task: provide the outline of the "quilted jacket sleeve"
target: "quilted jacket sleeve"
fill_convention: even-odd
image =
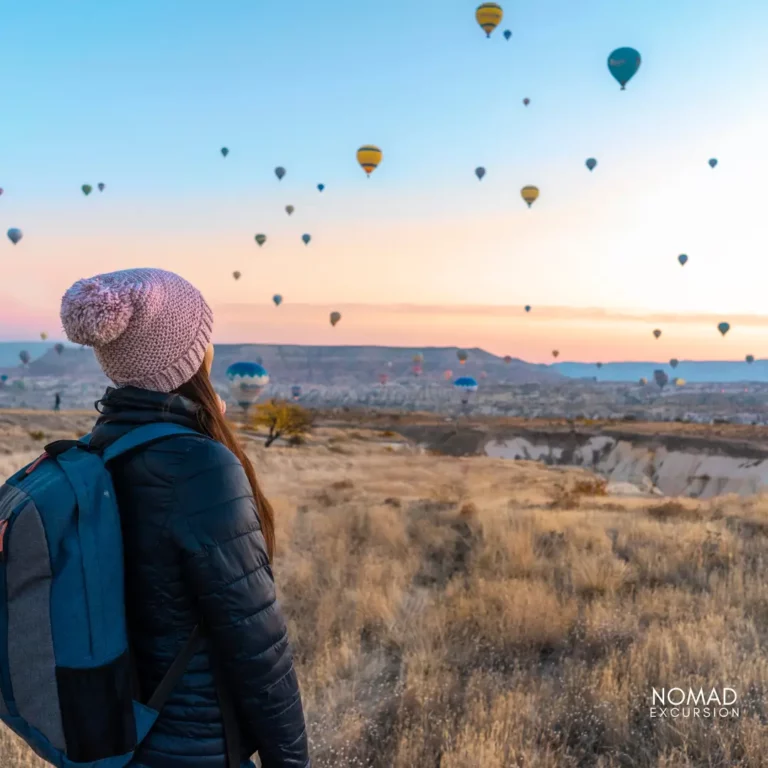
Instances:
[[[257,746],[263,768],[305,768],[310,765],[306,730],[300,694],[284,619],[276,598],[275,587],[255,504],[246,475],[237,458],[221,444],[208,439],[186,439],[190,447],[174,484],[175,509],[169,522],[172,534],[181,548],[185,575],[196,598],[225,682],[232,693],[244,738]]]

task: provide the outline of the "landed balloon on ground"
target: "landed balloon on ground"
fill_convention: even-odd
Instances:
[[[529,185],[522,188],[521,195],[524,200],[530,208],[539,196],[539,190],[536,186]]]
[[[627,84],[637,72],[641,63],[641,57],[638,51],[632,48],[625,47],[614,50],[608,58],[608,67],[611,74],[621,86],[621,90],[625,90]]]
[[[229,383],[231,393],[233,397],[242,408],[247,411],[248,407],[257,401],[262,392],[269,382],[269,374],[262,365],[252,362],[236,362],[228,367],[226,371],[226,377]]]
[[[720,322],[717,327],[720,333],[724,336],[727,334],[730,329],[730,324],[727,322]]]
[[[595,170],[594,169],[597,165],[597,160],[594,158],[591,158],[587,159],[585,164],[587,168],[591,171]]]
[[[364,145],[357,150],[357,160],[360,165],[368,176],[377,168],[381,161],[383,156],[381,149],[373,145]]]
[[[256,243],[261,247],[266,242],[267,238],[267,236],[263,234],[256,234],[254,240],[255,238]]]
[[[482,180],[486,173],[486,171],[484,167],[477,167],[475,170],[475,174],[479,180]]]
[[[685,254],[680,254],[678,257],[679,264],[680,262],[681,266],[684,266],[687,262],[689,257]]]
[[[274,171],[276,176],[277,176],[278,180],[280,180],[285,176],[286,172],[286,171],[283,167],[277,166]]]
[[[11,242],[15,245],[23,238],[23,234],[21,230],[17,228],[10,228],[7,232],[7,236]]]
[[[275,305],[279,307],[283,300],[283,299],[282,295],[276,293],[273,297],[273,301]]]
[[[491,34],[503,19],[503,10],[497,3],[491,2],[483,2],[476,10],[476,18],[477,22],[490,38]]]
[[[331,325],[335,327],[335,326],[341,319],[341,314],[337,311],[335,311],[330,313],[330,321]]]

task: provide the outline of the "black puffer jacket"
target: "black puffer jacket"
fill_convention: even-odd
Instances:
[[[275,588],[255,504],[243,467],[226,446],[205,437],[177,436],[149,446],[116,462],[112,473],[123,523],[128,625],[142,696],[148,698],[201,619],[208,635],[135,760],[148,768],[226,768],[226,747],[211,660],[212,653],[221,666],[220,679],[230,694],[238,714],[242,764],[257,750],[264,768],[310,766],[302,705],[285,623],[275,596]],[[109,390],[100,402],[101,415],[93,431],[91,445],[100,450],[137,425],[166,420],[199,430],[195,404],[182,397],[127,387]]]

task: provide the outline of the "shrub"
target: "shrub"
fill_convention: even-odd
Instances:
[[[283,401],[272,400],[268,402],[258,405],[252,419],[253,428],[266,427],[268,431],[265,447],[269,447],[274,441],[283,436],[290,438],[304,438],[312,429],[312,416],[307,410],[296,404]]]
[[[45,439],[46,435],[42,430],[33,430],[28,433],[31,438],[36,441],[41,441]]]

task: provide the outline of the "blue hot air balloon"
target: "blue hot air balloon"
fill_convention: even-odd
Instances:
[[[720,322],[717,327],[720,333],[724,336],[729,332],[730,328],[730,324],[727,322]]]
[[[625,47],[614,50],[608,58],[608,67],[610,72],[620,85],[622,90],[626,90],[626,85],[637,72],[641,63],[641,57],[639,52],[632,48]]]
[[[22,239],[23,235],[22,231],[17,228],[12,228],[7,231],[7,236],[15,246],[18,242]]]
[[[283,300],[283,299],[282,295],[276,293],[273,297],[273,301],[275,305],[279,307]]]
[[[306,246],[307,245],[308,245],[311,240],[311,236],[309,234],[305,234],[303,235],[302,236],[302,240]]]
[[[597,165],[597,160],[594,158],[590,158],[586,160],[586,167],[592,172]]]
[[[683,266],[687,263],[688,259],[688,257],[686,254],[682,254],[678,256],[678,260],[681,265]]]
[[[486,173],[486,171],[484,167],[477,167],[475,170],[475,174],[479,180],[482,180]]]
[[[717,165],[719,161],[715,158],[711,158],[708,162],[709,166],[714,169]]]
[[[238,362],[229,366],[226,371],[226,377],[229,382],[231,394],[238,404],[246,412],[251,405],[257,401],[262,392],[269,382],[269,374],[263,366],[257,363],[249,362]]]
[[[512,34],[513,33],[509,30],[505,30],[503,34],[506,40],[508,40],[511,38]]]
[[[317,185],[317,187],[318,191],[322,192],[325,188],[325,185],[321,183]]]
[[[471,396],[478,391],[478,383],[473,377],[465,376],[457,378],[454,382],[454,386],[460,395],[462,404],[467,405]]]
[[[524,308],[526,313],[528,313],[531,311],[531,307],[530,305],[526,305]]]
[[[275,175],[277,176],[278,180],[280,180],[285,176],[286,172],[286,170],[282,167],[276,167],[275,170]]]
[[[293,385],[291,388],[291,392],[293,400],[297,402],[300,398],[302,393],[302,387],[299,385]]]

